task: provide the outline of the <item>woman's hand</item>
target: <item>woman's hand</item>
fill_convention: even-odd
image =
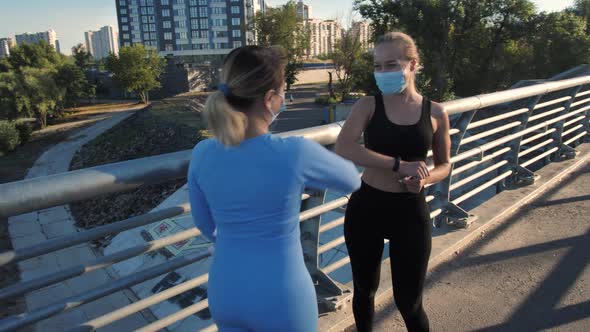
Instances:
[[[414,177],[410,177],[408,176],[399,181],[405,185],[407,190],[412,193],[420,193],[422,189],[426,184],[426,180],[425,179],[421,179]]]
[[[399,173],[406,177],[415,177],[419,179],[426,179],[430,174],[425,162],[421,161],[411,162],[401,161],[399,168]]]

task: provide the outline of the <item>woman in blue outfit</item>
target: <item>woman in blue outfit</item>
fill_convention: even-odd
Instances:
[[[281,138],[269,134],[269,126],[284,107],[284,81],[285,57],[282,49],[247,46],[232,51],[225,60],[220,89],[209,97],[205,106],[205,114],[215,138],[202,141],[194,148],[188,175],[190,201],[195,224],[214,245],[214,255],[210,269],[208,293],[210,310],[220,331],[316,331],[318,314],[315,290],[310,276],[305,266],[300,241],[299,216],[302,190],[307,186],[319,189],[329,189],[346,194],[359,188],[360,180],[355,166],[314,142],[299,137]]]

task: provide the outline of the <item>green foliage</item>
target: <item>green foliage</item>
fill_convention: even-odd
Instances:
[[[505,89],[521,79],[546,78],[581,64],[590,61],[590,39],[587,34],[590,26],[590,0],[577,0],[572,8],[556,13],[536,13],[534,5],[530,0],[460,0],[456,1],[366,0],[355,0],[355,6],[364,18],[371,19],[375,37],[389,31],[403,31],[415,38],[420,52],[424,68],[417,81],[418,88],[433,99],[448,100],[456,95],[465,96]],[[353,75],[357,81],[353,86],[368,92],[366,87],[371,79],[360,70]]]
[[[339,98],[334,98],[327,96],[321,96],[323,97],[318,97],[315,99],[315,103],[326,106],[339,103],[343,99]]]
[[[350,29],[336,44],[334,48],[334,52],[331,54],[331,58],[334,64],[335,72],[338,79],[338,89],[341,96],[345,96],[352,90],[354,82],[353,77],[353,73],[358,66],[357,63],[362,54],[362,46],[358,36],[353,34]]]
[[[269,8],[264,12],[257,13],[252,23],[251,27],[255,32],[257,38],[256,43],[261,46],[280,46],[286,50],[288,61],[285,74],[285,78],[287,85],[287,91],[295,83],[297,74],[302,70],[303,66],[300,60],[306,49],[309,44],[310,33],[303,23],[301,19],[297,17],[297,11],[295,2],[291,1],[281,7],[273,8]]]
[[[120,87],[127,91],[136,93],[141,99],[143,103],[148,103],[148,92],[161,86],[159,79],[164,69],[165,60],[158,55],[156,51],[152,50],[148,50],[142,45],[135,45],[130,47],[124,47],[120,49],[119,56],[111,55],[107,58],[106,66],[113,74],[113,81]]]
[[[14,123],[9,121],[0,121],[0,153],[4,154],[5,153],[13,151],[20,144],[20,140],[19,131],[15,127]]]
[[[31,125],[25,122],[16,122],[14,125],[18,132],[19,132],[20,144],[24,144],[30,141],[30,139],[32,135],[32,129]]]
[[[87,89],[88,82],[83,72],[77,65],[71,64],[64,64],[58,68],[55,77],[56,85],[64,89],[65,89],[64,100],[63,100],[66,107],[76,106],[77,100],[84,97]]]
[[[87,70],[94,62],[93,58],[89,52],[87,52],[84,45],[80,43],[73,47],[72,48],[72,52],[75,63],[82,71]]]

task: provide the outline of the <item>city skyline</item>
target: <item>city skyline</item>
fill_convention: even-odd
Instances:
[[[115,1],[111,0],[55,0],[51,2],[40,0],[30,0],[18,2],[10,2],[3,5],[3,13],[16,13],[8,15],[0,20],[0,38],[6,38],[25,33],[34,33],[51,29],[55,30],[60,43],[62,53],[69,55],[72,47],[80,43],[85,44],[84,32],[98,30],[104,26],[111,25],[117,27],[117,15]],[[335,10],[332,1],[316,0],[304,1],[313,7],[313,17],[321,19],[341,19],[346,27],[351,18],[350,16],[353,0],[347,1],[350,5],[340,5]],[[537,6],[539,11],[557,11],[569,6],[573,5],[573,0],[556,1],[552,0],[537,0],[533,1]],[[270,6],[278,6],[288,2],[285,0],[266,0]],[[27,13],[27,20],[23,21],[23,14]],[[361,19],[360,15],[356,14],[353,19]]]

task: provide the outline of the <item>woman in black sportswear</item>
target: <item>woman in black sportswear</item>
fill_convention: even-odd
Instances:
[[[390,32],[378,38],[374,52],[374,75],[381,93],[374,97],[364,97],[355,104],[337,140],[335,152],[365,168],[360,189],[352,195],[346,211],[344,233],[352,267],[354,288],[353,309],[357,329],[361,332],[372,331],[372,322],[374,314],[374,296],[379,284],[381,259],[384,246],[384,239],[389,239],[389,249],[392,279],[395,302],[409,331],[429,331],[429,322],[422,304],[422,294],[431,246],[431,228],[430,217],[423,191],[424,185],[438,182],[447,177],[450,171],[450,141],[448,116],[441,105],[429,100],[418,93],[415,86],[415,75],[420,66],[418,51],[412,38],[400,32]],[[429,148],[433,150],[434,168],[429,169],[425,163]],[[364,132],[364,147],[356,142]]]

